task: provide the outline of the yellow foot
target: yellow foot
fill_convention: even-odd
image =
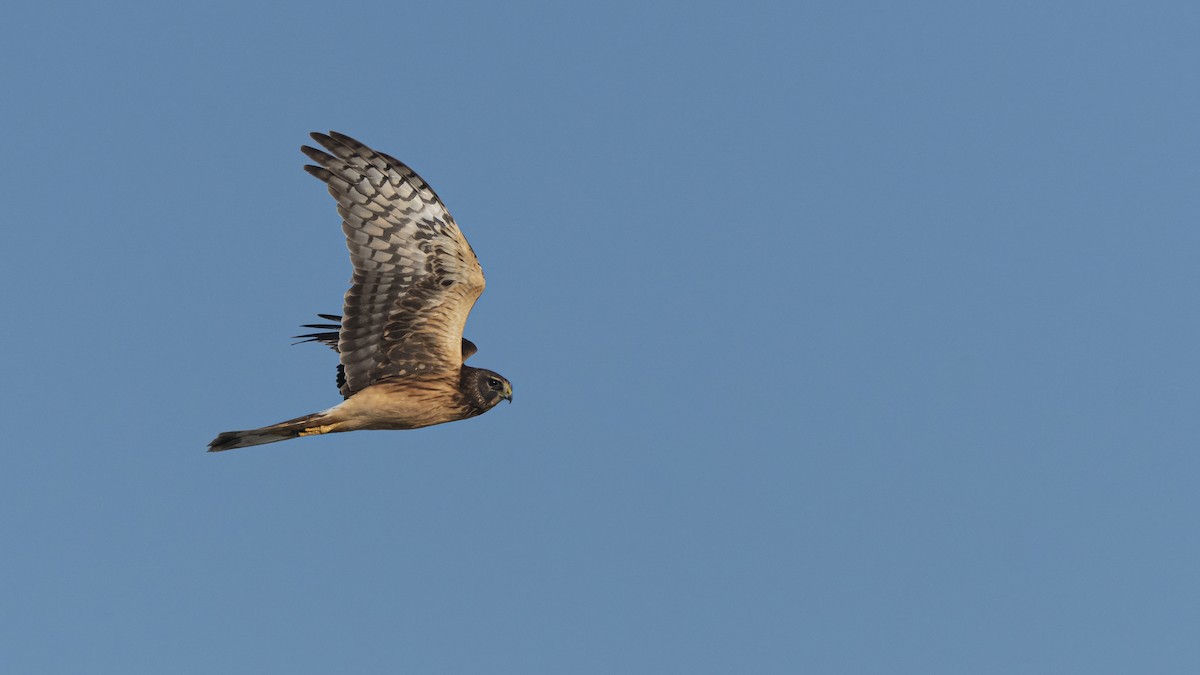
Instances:
[[[329,433],[334,430],[337,424],[331,424],[315,427],[307,428],[300,432],[298,435],[302,437],[304,436],[324,434]]]

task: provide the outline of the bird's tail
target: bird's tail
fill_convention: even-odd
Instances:
[[[332,415],[326,412],[311,414],[276,424],[251,430],[221,432],[209,445],[208,452],[218,452],[238,448],[277,442],[303,436],[329,433],[340,430],[341,423],[334,420]]]

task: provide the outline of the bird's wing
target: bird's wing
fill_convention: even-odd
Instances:
[[[336,352],[338,351],[339,336],[341,328],[341,315],[317,314],[321,318],[335,323],[313,324],[303,324],[302,328],[320,329],[322,332],[311,333],[291,336],[300,341],[292,344],[301,344],[311,342],[319,342],[331,348]],[[462,358],[463,362],[478,351],[477,345],[464,337],[462,341]]]
[[[337,345],[345,379],[339,388],[346,398],[379,380],[459,370],[463,361],[462,333],[469,312],[486,285],[475,254],[435,192],[408,166],[345,135],[312,133],[312,137],[329,152],[303,145],[302,151],[319,166],[305,166],[307,171],[326,183],[341,215],[353,269],[352,285],[346,294]]]
[[[318,314],[318,317],[334,323],[312,324],[303,324],[301,328],[309,328],[318,329],[322,332],[311,333],[291,336],[300,341],[292,344],[300,344],[310,342],[319,342],[330,347],[336,352],[338,348],[338,342],[341,325],[341,315]]]

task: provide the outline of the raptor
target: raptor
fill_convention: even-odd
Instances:
[[[296,337],[329,345],[339,353],[337,384],[344,401],[329,409],[257,429],[222,432],[209,445],[210,453],[306,436],[360,430],[395,430],[412,429],[470,418],[486,412],[503,400],[512,401],[512,384],[496,372],[464,365],[477,348],[462,336],[467,316],[486,285],[477,257],[440,199],[421,177],[402,162],[341,133],[310,134],[324,150],[304,145],[300,150],[315,163],[303,168],[325,183],[336,201],[354,272],[341,315],[318,315],[332,323],[306,325],[323,331]]]

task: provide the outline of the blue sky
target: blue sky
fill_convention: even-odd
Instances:
[[[5,161],[0,163],[7,243],[0,251],[7,326],[4,452],[0,453],[0,664],[6,672],[332,673],[1193,673],[1200,669],[1200,540],[1197,535],[1200,164],[1199,11],[1194,3],[402,3],[12,4],[0,11]],[[300,323],[339,309],[350,268],[331,199],[300,167],[309,130],[344,131],[413,165],[440,193],[482,260],[489,284],[466,329],[481,351],[471,360],[513,380],[516,402],[467,422],[415,431],[346,433],[212,455],[203,450],[216,432],[271,423],[336,404],[333,353],[314,345],[288,346]]]

